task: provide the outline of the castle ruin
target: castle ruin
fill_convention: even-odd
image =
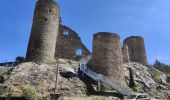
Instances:
[[[91,54],[90,52],[81,41],[80,37],[78,35],[75,31],[64,25],[61,25],[60,23],[59,34],[57,38],[56,47],[55,56],[56,60],[58,58],[63,58],[76,60],[80,60],[80,58],[87,56]]]
[[[60,9],[58,4],[57,4],[52,0],[38,0],[35,8],[33,22],[32,29],[31,33],[28,47],[26,56],[26,60],[28,61],[32,61],[38,63],[49,63],[54,61],[55,50],[56,38],[58,34],[59,25],[60,13]]]
[[[97,73],[102,74],[109,77],[110,79],[119,84],[124,85],[125,83],[124,72],[124,68],[122,67],[123,61],[122,52],[121,47],[120,38],[117,34],[105,32],[101,32],[94,34],[93,43],[92,60],[92,64],[91,69]]]
[[[144,38],[140,36],[132,36],[130,37],[129,37],[124,40],[124,44],[128,46],[129,54],[130,62],[138,62],[144,65],[147,65],[148,63],[146,53],[144,41]]]
[[[55,59],[62,58],[70,59],[75,60],[81,60],[81,58],[91,55],[90,51],[86,48],[84,44],[82,43],[80,38],[76,32],[68,27],[60,23],[60,9],[58,5],[52,0],[38,0],[35,9],[33,22],[31,34],[29,43],[26,56],[26,60],[28,61],[32,61],[36,63],[49,63],[54,61]],[[125,39],[123,47],[121,47],[120,38],[117,34],[108,32],[99,32],[95,34],[94,35],[93,41],[92,62],[92,66],[87,66],[95,72],[99,74],[102,74],[108,77],[113,81],[121,85],[125,85],[124,69],[122,65],[124,63],[133,62],[137,62],[141,63],[145,65],[148,64],[147,59],[144,43],[144,39],[142,37],[138,36],[132,36]]]

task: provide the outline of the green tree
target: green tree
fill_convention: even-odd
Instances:
[[[158,60],[157,59],[153,65],[154,67],[162,72],[166,73],[170,73],[170,65],[167,65]]]
[[[15,60],[17,61],[15,62],[23,62],[24,61],[24,57],[19,56],[18,57],[17,56]]]
[[[129,70],[129,75],[130,79],[129,83],[129,87],[132,88],[136,86],[133,74],[133,72],[132,68],[128,68]]]

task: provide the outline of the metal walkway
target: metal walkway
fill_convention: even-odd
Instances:
[[[93,57],[91,56],[87,56],[87,57],[82,59],[80,62],[80,71],[82,71],[82,72],[90,77],[96,81],[102,82],[103,83],[107,85],[118,92],[119,93],[125,96],[133,95],[132,94],[132,93],[131,89],[127,87],[127,88],[117,84],[105,76],[101,74],[98,74],[94,72],[85,65],[89,62],[88,61]]]

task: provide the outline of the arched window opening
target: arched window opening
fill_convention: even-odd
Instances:
[[[65,36],[69,35],[69,31],[68,30],[64,30],[63,35],[65,35]]]
[[[81,57],[83,54],[82,49],[78,48],[76,51],[76,56],[77,56]]]

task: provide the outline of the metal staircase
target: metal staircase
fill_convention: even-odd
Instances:
[[[93,71],[86,66],[86,65],[88,62],[92,57],[91,55],[89,56],[88,56],[85,58],[81,59],[80,64],[80,71],[82,71],[82,72],[90,77],[96,81],[102,82],[103,83],[107,85],[118,92],[119,93],[125,96],[133,95],[132,94],[132,92],[130,88],[127,88],[117,84],[105,76],[101,74],[98,74]]]

